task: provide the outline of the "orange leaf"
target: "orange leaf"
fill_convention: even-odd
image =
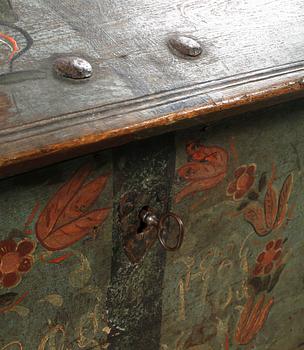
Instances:
[[[75,195],[65,208],[56,225],[57,226],[62,225],[65,223],[69,222],[78,217],[84,214],[97,199],[105,187],[108,177],[109,176],[100,176],[82,187]]]
[[[79,190],[83,184],[86,178],[89,174],[91,170],[90,166],[86,165],[78,170],[70,180],[60,188],[57,192],[48,203],[44,209],[41,213],[36,224],[36,233],[37,237],[40,241],[47,237],[54,228],[59,218],[62,214],[68,204],[75,195]]]
[[[265,219],[266,225],[268,229],[272,229],[277,215],[277,194],[272,185],[268,185],[267,191],[265,195],[264,202]]]
[[[100,176],[84,185],[86,179],[91,171],[90,165],[85,165],[76,172],[71,179],[58,190],[41,213],[36,224],[36,235],[41,244],[47,249],[52,251],[63,249],[75,243],[91,232],[94,227],[102,223],[106,218],[110,209],[98,209],[88,212],[89,208],[95,203],[106,184],[107,180],[107,176]]]
[[[266,305],[264,305],[265,299],[265,294],[262,294],[259,298],[255,305],[253,303],[253,299],[251,296],[248,300],[243,310],[238,323],[235,338],[237,344],[244,345],[248,344],[257,334],[261,329],[266,321],[271,308],[274,302],[273,298],[270,299]]]
[[[271,298],[267,304],[263,306],[263,307],[253,327],[252,336],[254,337],[261,329],[266,321],[271,308],[274,303],[274,298]]]
[[[58,257],[47,261],[48,263],[53,264],[59,264],[75,254],[71,253],[68,253],[66,254]]]
[[[235,337],[237,343],[241,343],[242,339],[242,333],[246,326],[253,307],[254,299],[252,296],[250,296],[247,301],[244,307],[240,316],[239,323],[238,321]]]
[[[107,217],[109,213],[110,209],[97,209],[86,214],[54,230],[50,235],[40,242],[46,249],[53,251],[60,250],[66,248],[75,243],[84,237],[91,232],[94,227],[100,225]]]
[[[292,190],[293,184],[293,174],[290,174],[285,180],[280,193],[278,207],[277,219],[276,220],[275,227],[280,227],[285,219],[288,208],[288,201]]]
[[[246,221],[250,223],[253,227],[255,231],[259,236],[263,236],[267,235],[270,231],[265,226],[265,219],[263,210],[260,206],[256,205],[251,205],[250,207],[245,210],[244,217]]]
[[[253,337],[253,331],[254,325],[259,316],[265,300],[265,296],[266,295],[262,294],[254,306],[252,310],[249,318],[247,322],[246,326],[243,330],[243,338],[246,342],[246,343],[250,341]]]

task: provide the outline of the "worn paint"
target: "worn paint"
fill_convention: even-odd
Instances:
[[[155,350],[159,349],[162,306],[162,283],[166,256],[166,252],[159,244],[151,245],[148,250],[144,247],[135,249],[134,253],[139,259],[135,265],[130,263],[123,247],[124,241],[130,239],[129,235],[135,234],[140,225],[139,212],[144,206],[148,205],[155,209],[157,215],[165,213],[169,210],[171,194],[171,185],[174,175],[174,140],[172,135],[165,136],[136,143],[116,150],[114,154],[114,211],[113,234],[113,250],[111,284],[108,292],[107,307],[109,311],[109,316],[111,331],[108,337],[110,350],[126,349],[140,349]],[[128,201],[124,200],[126,193],[133,193],[128,197]]]
[[[176,139],[177,156],[176,163],[175,199],[184,190],[188,180],[195,172],[186,173],[181,177],[181,169],[194,160],[189,151],[189,142],[205,146],[197,150],[218,147],[226,151],[230,160],[227,165],[225,178],[209,188],[202,188],[175,202],[172,210],[183,217],[186,228],[185,240],[178,257],[167,255],[164,281],[162,331],[161,344],[165,344],[169,350],[200,348],[205,349],[223,349],[235,350],[251,348],[259,350],[297,348],[302,336],[300,311],[304,306],[304,300],[301,293],[303,276],[302,234],[303,219],[301,213],[304,201],[302,190],[303,175],[302,170],[304,143],[301,135],[304,129],[302,108],[295,108],[292,118],[286,118],[292,106],[282,106],[263,112],[263,116],[253,113],[232,121],[200,131],[191,130],[180,132]],[[190,256],[192,260],[189,288],[186,292],[184,282],[190,268],[179,262],[188,260]],[[202,167],[209,164],[199,153],[195,154]],[[291,207],[293,214],[289,215]]]
[[[303,268],[302,237],[303,220],[301,213],[304,206],[302,169],[304,149],[302,109],[295,106],[282,107],[265,112],[269,119],[259,114],[247,115],[237,121],[215,126],[204,131],[190,130],[177,133],[174,146],[173,135],[139,142],[113,150],[113,160],[110,151],[75,160],[0,181],[0,279],[2,290],[0,297],[0,349],[28,348],[36,350],[59,349],[63,350],[95,348],[118,350],[149,349],[181,350],[194,348],[236,350],[251,348],[263,350],[267,347],[277,349],[297,348],[302,340],[302,310],[304,306],[302,295]],[[160,215],[170,210],[182,216],[186,229],[185,240],[179,252],[167,253],[153,239],[152,232],[149,243],[134,247],[134,235],[142,228],[138,211],[148,204]],[[213,176],[213,161],[220,159],[210,149],[220,150],[227,160],[224,167],[218,163],[218,167],[225,170],[224,178],[209,188],[200,188],[176,202],[176,195],[188,185],[186,171],[183,177],[179,176],[180,169],[192,162],[202,169],[209,165]],[[78,226],[80,218],[103,208],[110,208],[106,218],[88,226]],[[264,220],[251,222],[247,220],[246,211],[259,207]],[[67,224],[76,224],[76,229],[55,235],[57,223],[62,229]],[[258,224],[268,229],[267,235],[261,235]],[[81,233],[70,240],[71,232]],[[293,118],[285,117],[293,110]],[[193,150],[193,139],[198,147]]]
[[[38,350],[57,349],[77,349],[106,344],[107,334],[103,331],[108,325],[105,303],[111,268],[111,209],[107,209],[107,218],[101,222],[89,221],[91,230],[78,219],[82,216],[112,205],[111,153],[100,153],[95,156],[60,164],[53,167],[40,170],[33,174],[27,174],[4,181],[0,183],[1,192],[0,203],[1,208],[0,221],[1,232],[0,243],[0,282],[1,286],[0,305],[1,320],[0,325],[0,349],[29,349]],[[73,241],[69,241],[69,231],[63,227],[65,221],[73,222],[83,234]],[[63,240],[61,235],[54,236],[54,228],[61,223],[61,233],[68,236]],[[60,250],[53,252],[45,249],[55,248]],[[48,239],[42,236],[42,232],[48,234]],[[24,226],[29,232],[24,233]],[[100,267],[105,270],[100,274]],[[53,220],[57,222],[54,227]]]

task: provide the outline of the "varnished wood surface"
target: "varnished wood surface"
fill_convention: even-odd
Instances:
[[[227,116],[226,112],[257,107],[261,104],[270,104],[302,96],[304,85],[302,80],[304,75],[303,47],[304,27],[303,23],[304,6],[301,0],[215,1],[189,1],[173,0],[141,1],[121,0],[110,1],[92,0],[89,4],[83,0],[42,2],[37,0],[30,0],[25,4],[20,0],[12,0],[11,6],[5,6],[8,0],[0,0],[2,10],[0,21],[6,21],[27,31],[33,39],[33,45],[24,55],[14,62],[14,72],[27,71],[33,72],[15,76],[9,73],[8,65],[0,61],[0,97],[8,108],[0,107],[0,177],[5,176],[93,150],[124,143],[136,138],[150,135],[189,125],[193,122],[206,122],[216,118]],[[90,80],[75,83],[59,80],[52,74],[52,63],[55,57],[67,54],[74,54],[85,58],[93,64],[94,74]],[[199,58],[190,60],[174,56],[166,44],[167,36],[177,32],[194,36],[201,42],[204,51]],[[14,35],[23,43],[14,30],[0,24],[0,31]]]

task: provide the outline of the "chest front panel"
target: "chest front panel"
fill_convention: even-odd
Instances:
[[[302,171],[304,143],[303,102],[244,115],[230,122],[188,130],[131,144],[123,147],[70,161],[1,181],[0,214],[0,285],[0,349],[48,350],[115,349],[208,350],[212,349],[237,350],[243,349],[272,350],[301,348],[303,329],[301,318],[304,305],[303,290],[302,228],[303,224]],[[138,213],[146,205],[152,206],[158,216],[171,210],[182,218],[185,228],[185,237],[181,250],[167,253],[155,239],[146,245],[133,238],[141,229]]]
[[[178,254],[168,255],[165,273],[163,297],[162,349],[209,349],[243,349],[272,350],[301,348],[303,343],[303,331],[302,312],[304,306],[303,287],[303,208],[304,198],[302,194],[304,149],[303,134],[304,129],[303,114],[298,105],[282,107],[250,115],[233,122],[202,130],[182,132],[176,137],[176,177],[174,191],[173,211],[183,218],[186,229],[185,241]]]

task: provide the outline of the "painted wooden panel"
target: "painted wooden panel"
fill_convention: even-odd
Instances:
[[[166,135],[159,138],[138,142],[123,147],[67,162],[1,181],[0,190],[0,350],[54,350],[107,349],[112,350],[142,348],[154,350],[159,348],[162,307],[162,284],[166,257],[166,253],[154,239],[147,248],[133,238],[140,226],[139,213],[143,206],[150,205],[156,210],[157,214],[168,211],[174,174],[175,148],[173,135]]]
[[[294,350],[303,348],[303,251],[302,236],[304,199],[301,192],[304,143],[304,102],[300,102],[241,116],[233,121],[179,132],[134,143],[119,148],[59,164],[30,173],[0,181],[0,350],[73,350],[88,349],[131,350],[137,349],[158,350],[242,350]],[[167,254],[156,240],[147,248],[139,245],[135,250],[133,236],[140,229],[139,210],[146,205],[152,206],[158,216],[171,210],[182,217],[186,230],[185,240],[180,251]]]
[[[185,243],[177,254],[167,256],[164,284],[161,350],[191,349],[196,350],[226,350],[255,349],[260,350],[299,349],[303,348],[303,310],[304,306],[303,285],[303,226],[304,222],[303,211],[304,202],[303,187],[304,122],[303,101],[292,106],[282,107],[249,115],[232,122],[195,131],[181,132],[176,139],[177,151],[174,211],[183,217],[186,227]]]
[[[18,350],[83,349],[95,348],[107,344],[107,335],[109,331],[105,303],[111,268],[112,242],[111,234],[112,208],[112,171],[110,154],[104,153],[65,163],[0,182],[0,225],[1,229],[0,244],[0,314],[0,349]]]

